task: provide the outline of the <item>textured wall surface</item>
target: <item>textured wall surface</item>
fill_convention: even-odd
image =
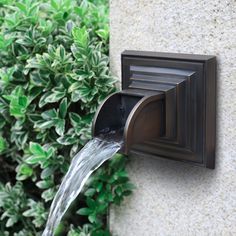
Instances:
[[[120,207],[111,210],[110,221],[111,229],[114,235],[125,236],[160,236],[165,235],[190,236],[199,235],[197,236],[212,235],[221,236],[236,235],[236,94],[236,0],[231,0],[133,0],[110,0],[111,10],[111,63],[113,72],[120,77],[120,53],[126,49],[208,54],[216,55],[218,59],[217,126],[217,153],[215,170],[203,169],[169,161],[145,159],[141,157],[131,159],[129,170],[132,181],[136,184],[137,188],[133,195]]]

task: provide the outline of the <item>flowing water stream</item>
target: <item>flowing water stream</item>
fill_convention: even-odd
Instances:
[[[111,158],[121,147],[122,143],[121,141],[115,141],[110,137],[109,139],[103,138],[95,138],[88,142],[80,152],[76,154],[72,161],[67,173],[63,179],[58,191],[55,196],[51,206],[46,226],[42,236],[53,236],[54,231],[60,222],[63,216],[73,201],[79,194],[90,175],[98,168],[107,160]]]

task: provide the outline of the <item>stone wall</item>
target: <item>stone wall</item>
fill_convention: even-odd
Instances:
[[[120,54],[124,49],[206,54],[216,55],[218,60],[217,117],[217,147],[216,170],[205,169],[171,161],[146,159],[141,157],[132,158],[128,167],[131,178],[137,188],[134,193],[121,207],[111,209],[110,216],[110,225],[113,235],[126,236],[164,236],[168,235],[185,236],[198,236],[213,235],[219,236],[236,235],[236,94],[236,0],[230,0],[173,0],[110,0],[110,20],[111,30],[110,53],[112,71],[120,78]]]

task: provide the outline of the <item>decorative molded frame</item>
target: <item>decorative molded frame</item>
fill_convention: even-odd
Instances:
[[[152,139],[140,144],[132,146],[131,154],[146,156],[167,158],[190,163],[213,169],[215,166],[215,151],[216,129],[216,56],[169,53],[134,51],[124,51],[122,54],[122,90],[132,90],[138,89],[163,92],[165,93],[165,132],[160,138]]]

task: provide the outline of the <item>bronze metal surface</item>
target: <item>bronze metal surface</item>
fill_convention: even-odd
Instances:
[[[215,56],[184,54],[160,53],[150,52],[124,51],[122,55],[122,91],[108,97],[100,107],[95,117],[93,127],[93,135],[95,136],[109,130],[122,130],[122,134],[124,141],[124,147],[120,152],[141,156],[159,158],[166,158],[185,162],[213,169],[215,165],[215,142],[216,136],[215,131],[216,121],[216,60]]]

